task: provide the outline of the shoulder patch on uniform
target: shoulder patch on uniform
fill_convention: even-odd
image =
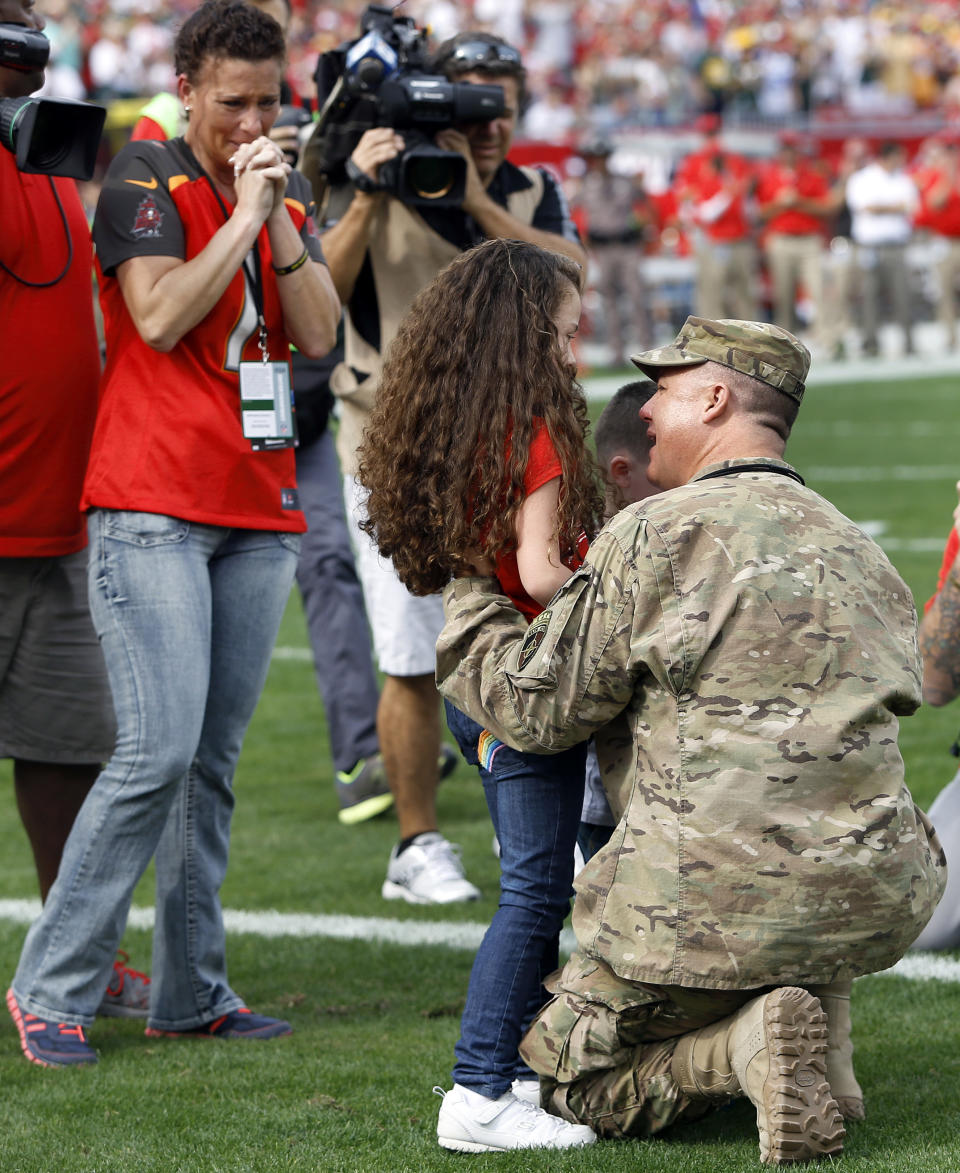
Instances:
[[[552,613],[548,608],[538,615],[531,625],[521,647],[518,663],[518,667],[521,671],[528,665],[538,650],[545,637]]]
[[[164,217],[164,213],[160,211],[153,196],[146,196],[139,203],[133,224],[130,230],[130,234],[134,239],[149,238],[159,238],[161,234],[161,228]]]

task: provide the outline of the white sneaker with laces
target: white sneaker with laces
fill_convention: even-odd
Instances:
[[[477,900],[481,891],[466,879],[457,846],[450,844],[437,830],[420,834],[399,856],[395,846],[391,853],[386,877],[381,890],[384,899],[401,899],[414,904],[441,904]]]
[[[595,1143],[597,1138],[592,1129],[585,1125],[574,1125],[516,1097],[510,1090],[494,1101],[460,1085],[455,1085],[450,1092],[434,1088],[443,1098],[438,1118],[437,1134],[440,1147],[459,1152],[480,1152],[543,1148],[560,1149],[579,1147]]]
[[[518,1100],[531,1104],[537,1107],[541,1107],[540,1080],[531,1078],[523,1079],[518,1078],[513,1081],[510,1089]]]

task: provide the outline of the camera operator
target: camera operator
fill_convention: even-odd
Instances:
[[[57,876],[64,843],[85,797],[114,744],[115,726],[112,702],[101,652],[88,611],[84,519],[78,507],[96,411],[100,365],[92,298],[92,256],[87,222],[73,180],[19,171],[13,151],[0,149],[0,188],[5,230],[0,235],[0,311],[8,343],[0,377],[0,417],[4,425],[0,450],[0,756],[12,758],[16,802],[30,842],[43,899]],[[39,60],[46,56],[44,21],[30,0],[0,0],[0,21],[12,39],[28,43]],[[145,982],[120,962],[99,1013],[145,1013]],[[43,86],[44,66],[28,67],[0,53],[0,98],[25,99]]]
[[[435,136],[436,146],[461,154],[466,162],[465,194],[459,207],[412,206],[375,187],[380,168],[404,151],[404,135],[387,126],[365,130],[351,156],[349,170],[357,178],[331,187],[326,202],[324,249],[338,293],[346,308],[345,361],[332,372],[331,387],[340,400],[339,450],[348,506],[356,526],[364,515],[354,482],[357,448],[375,398],[382,357],[413,297],[461,252],[488,238],[518,238],[570,256],[583,266],[585,257],[558,186],[546,172],[505,162],[524,97],[525,71],[517,50],[491,34],[465,32],[443,43],[435,56],[432,71],[452,81],[503,87],[506,109],[499,118],[441,129]],[[438,698],[434,684],[435,642],[443,623],[440,597],[413,598],[378,555],[369,538],[357,529],[358,563],[379,662],[385,678],[377,715],[380,745],[397,810],[401,840],[392,853],[382,895],[415,903],[444,903],[477,898],[478,890],[464,878],[460,862],[437,828],[435,801],[440,724]]]

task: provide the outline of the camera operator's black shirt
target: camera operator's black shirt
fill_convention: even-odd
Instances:
[[[465,251],[483,242],[487,238],[476,221],[460,209],[447,206],[434,207],[418,205],[418,211],[429,226],[446,240]],[[549,173],[543,172],[545,181],[543,197],[534,216],[533,227],[575,240],[579,239],[571,220],[565,200],[558,186]],[[531,183],[521,170],[512,164],[506,162],[498,168],[487,190],[488,194],[500,206],[507,207],[509,196],[514,192],[529,188]]]
[[[418,205],[416,210],[430,228],[461,251],[465,251],[484,241],[486,237],[477,222],[458,207]],[[370,345],[380,351],[380,329],[378,303],[370,260],[366,255],[349,302],[350,315],[355,328]],[[549,172],[541,170],[544,182],[543,194],[530,225],[538,230],[559,235],[579,243],[579,236],[570,215],[568,204],[557,182]],[[487,190],[494,202],[506,209],[510,194],[530,188],[532,183],[520,168],[506,161],[497,170]]]

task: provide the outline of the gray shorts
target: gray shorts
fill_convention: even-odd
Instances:
[[[100,646],[89,614],[87,599],[87,550],[60,557],[0,558],[0,757],[59,764],[94,764],[108,760],[112,753],[116,734],[112,698]]]

